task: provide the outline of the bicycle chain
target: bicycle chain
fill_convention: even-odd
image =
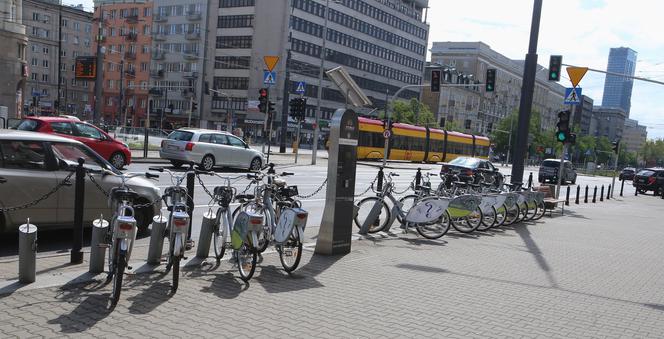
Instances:
[[[70,183],[69,180],[76,172],[70,172],[70,174],[61,182],[43,196],[29,203],[17,206],[10,207],[6,208],[0,208],[0,212],[11,212],[32,207],[47,199],[61,188],[67,184]]]
[[[295,196],[301,199],[307,199],[312,197],[319,193],[327,183],[328,179],[324,179],[326,180],[321,184],[321,186],[317,188],[314,192],[308,195],[301,195],[297,194],[299,195]]]

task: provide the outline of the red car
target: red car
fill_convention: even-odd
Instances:
[[[57,117],[27,117],[21,121],[17,127],[18,130],[31,131],[53,134],[77,140],[85,144],[111,163],[116,169],[121,169],[125,166],[130,164],[131,160],[131,152],[126,144],[113,138],[105,132],[93,125],[88,123],[69,118]]]

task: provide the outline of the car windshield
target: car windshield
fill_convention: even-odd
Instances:
[[[560,166],[560,162],[558,161],[546,160],[542,162],[542,166],[545,167],[553,167],[557,168]]]
[[[40,125],[38,121],[30,119],[23,119],[16,128],[17,130],[30,131],[36,131],[39,126]]]
[[[191,141],[193,134],[192,132],[180,131],[173,131],[168,137],[169,140],[186,141]]]
[[[481,160],[474,158],[460,157],[451,161],[449,164],[459,166],[473,168],[477,167],[480,161]]]
[[[655,173],[654,172],[649,170],[642,170],[636,175],[643,176],[647,176],[645,177],[651,176]]]
[[[58,159],[63,161],[70,166],[78,166],[78,159],[81,158],[85,161],[84,167],[98,171],[102,169],[113,169],[113,167],[104,160],[89,149],[86,146],[72,143],[53,143],[52,148],[55,155]],[[115,169],[112,171],[118,173]]]

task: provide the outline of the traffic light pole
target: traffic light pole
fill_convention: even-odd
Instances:
[[[568,143],[565,143],[563,147],[562,153],[561,155],[557,178],[556,195],[556,199],[560,199],[560,191],[562,180],[563,171],[565,158],[565,155],[567,152],[569,145]]]
[[[611,186],[612,190],[610,193],[612,198],[613,198],[613,192],[615,187],[615,180],[616,178],[618,161],[620,153],[620,141],[617,146],[617,150],[615,159],[614,164],[614,169],[613,173],[612,184]]]

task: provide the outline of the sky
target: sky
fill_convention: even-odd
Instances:
[[[538,64],[548,66],[549,55],[563,55],[563,63],[605,70],[607,65],[609,49],[613,47],[629,47],[638,52],[636,76],[664,81],[664,36],[661,26],[661,14],[664,9],[664,2],[659,0],[543,0],[538,47]],[[430,0],[428,18],[430,25],[430,46],[433,41],[482,41],[496,51],[513,59],[524,59],[528,49],[530,27],[534,0],[466,0],[460,1]],[[636,80],[634,84],[630,117],[649,127],[648,138],[664,138],[664,108],[664,86]],[[604,80],[604,74],[589,72],[580,83],[584,94],[594,99],[595,105],[601,105]],[[92,0],[63,0],[67,4],[82,4],[90,11],[93,6]],[[561,85],[572,87],[564,71]]]

